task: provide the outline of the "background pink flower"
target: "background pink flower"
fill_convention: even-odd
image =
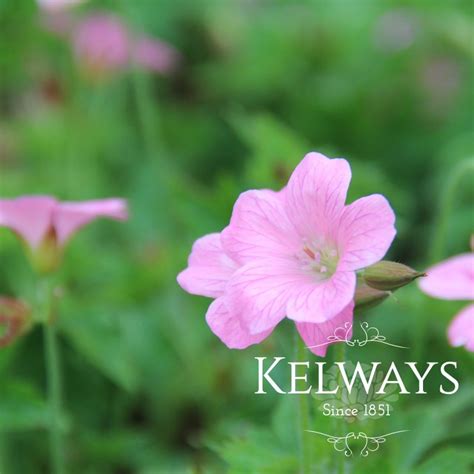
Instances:
[[[87,72],[98,75],[117,72],[128,68],[134,64],[143,69],[163,74],[171,73],[177,66],[180,56],[176,49],[164,42],[147,36],[137,36],[120,17],[107,13],[94,13],[72,26],[72,43],[75,54],[79,62]]]
[[[144,69],[164,74],[169,73],[176,69],[180,56],[176,49],[164,42],[159,40],[147,37],[142,37],[137,40],[133,46],[132,53],[132,59],[136,64]]]
[[[0,199],[0,226],[8,227],[18,235],[28,246],[35,261],[43,263],[47,266],[51,265],[55,268],[58,263],[62,249],[71,236],[83,226],[95,219],[102,217],[106,217],[117,220],[124,220],[128,218],[127,206],[124,200],[116,198],[78,202],[59,202],[51,196],[26,196],[14,199]]]
[[[108,71],[113,72],[126,68],[129,64],[130,48],[130,42],[129,33],[125,25],[120,18],[110,14],[105,14],[97,13],[86,18],[78,23],[73,32],[72,38],[74,50],[77,57],[81,64],[89,71],[99,73]]]
[[[353,301],[356,283],[355,271],[379,261],[386,253],[395,235],[393,210],[383,196],[375,195],[362,198],[347,206],[345,200],[351,176],[349,163],[342,159],[330,159],[318,153],[309,153],[294,171],[287,186],[280,192],[265,190],[245,192],[237,199],[229,226],[220,234],[213,234],[196,241],[186,269],[178,277],[179,284],[189,292],[217,298],[209,308],[206,318],[212,330],[230,347],[242,348],[264,339],[285,316],[296,321],[298,330],[307,344],[312,346],[324,342],[336,327],[352,321]],[[323,356],[325,347],[313,350]]]
[[[427,270],[427,276],[418,283],[421,290],[433,297],[448,300],[474,300],[474,253],[467,253],[452,257],[432,267]],[[474,304],[471,304],[459,312],[455,317],[451,323],[448,330],[448,338],[451,345],[455,347],[464,345],[469,351],[474,352]]]

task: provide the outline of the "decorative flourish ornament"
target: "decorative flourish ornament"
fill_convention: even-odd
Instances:
[[[349,445],[349,441],[352,439],[356,440],[360,439],[363,440],[363,445],[358,454],[363,457],[367,457],[371,453],[377,451],[380,447],[380,445],[386,442],[386,438],[390,436],[410,431],[408,430],[401,430],[378,436],[369,436],[363,432],[350,432],[343,436],[336,436],[321,432],[310,430],[306,430],[306,432],[324,436],[329,443],[333,445],[334,449],[339,452],[343,452],[346,457],[353,457],[353,451]]]
[[[363,347],[369,343],[375,342],[391,346],[397,348],[408,349],[408,347],[387,342],[386,337],[380,334],[380,332],[376,327],[370,326],[368,322],[365,321],[358,324],[363,332],[363,339],[356,338],[351,340],[353,324],[347,321],[343,326],[339,326],[334,329],[333,333],[327,337],[327,341],[317,345],[307,346],[308,349],[312,349],[334,343],[335,342],[344,342],[347,346],[352,347],[356,346]]]

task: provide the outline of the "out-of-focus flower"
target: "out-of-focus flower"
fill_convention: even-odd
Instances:
[[[159,73],[166,74],[172,71],[176,68],[180,58],[179,54],[176,49],[165,43],[159,40],[146,37],[142,37],[136,41],[133,47],[132,54],[132,58],[135,63],[146,70],[154,71]]]
[[[87,0],[37,0],[38,5],[43,9],[49,11],[55,12],[71,8],[72,7],[85,2]]]
[[[421,90],[424,96],[424,107],[429,115],[435,118],[444,117],[451,109],[460,91],[463,77],[462,70],[459,63],[456,59],[445,56],[441,56],[432,58],[428,61],[420,64],[419,68],[419,81]]]
[[[145,36],[136,36],[118,16],[105,13],[95,13],[77,23],[73,29],[72,42],[75,54],[81,66],[90,74],[101,76],[107,73],[112,73],[129,68],[135,64],[143,69],[164,74],[170,73],[176,68],[180,56],[176,49],[162,41]]]
[[[263,340],[285,316],[295,321],[300,334],[309,347],[325,343],[336,327],[352,321],[356,283],[355,271],[379,261],[386,253],[396,233],[394,226],[395,216],[387,200],[379,194],[362,198],[347,206],[345,200],[351,176],[350,166],[346,160],[329,158],[317,153],[309,153],[293,172],[288,184],[282,191],[254,190],[243,193],[236,202],[229,226],[220,234],[206,236],[196,242],[189,259],[188,268],[178,275],[178,282],[187,292],[217,298],[211,305],[205,318],[213,331],[228,347],[243,348]],[[327,349],[323,346],[311,349],[318,355],[324,355]]]
[[[389,11],[381,16],[376,23],[374,39],[377,47],[387,52],[397,52],[405,49],[412,45],[419,31],[420,27],[419,22],[415,15],[408,10],[402,9],[398,9]]]
[[[0,199],[0,226],[8,227],[18,235],[26,244],[34,267],[42,273],[56,270],[61,260],[63,248],[67,242],[80,228],[96,218],[105,217],[117,220],[124,220],[128,217],[126,204],[124,200],[115,198],[99,200],[76,202],[58,202],[55,198],[48,196],[26,196],[14,199]]]
[[[136,33],[124,22],[120,16],[105,12],[94,12],[82,18],[76,18],[70,12],[60,8],[44,9],[41,20],[44,27],[51,32],[69,40],[78,64],[85,74],[94,79],[101,79],[115,73],[126,70],[134,66],[146,70],[164,75],[172,73],[177,67],[181,58],[180,53],[172,46],[164,41]]]
[[[30,309],[26,304],[19,300],[2,296],[0,296],[0,348],[7,346],[27,331],[31,324],[31,314]]]
[[[79,22],[74,29],[72,36],[73,48],[81,66],[89,72],[100,74],[106,72],[114,72],[127,67],[130,53],[129,49],[130,41],[128,30],[124,24],[118,17],[108,14],[94,14]]]
[[[441,299],[450,300],[474,300],[474,253],[464,253],[466,254],[457,255],[435,265],[427,270],[427,277],[419,281],[419,286],[421,290],[430,296]],[[461,346],[465,346],[469,351],[474,352],[474,304],[470,304],[456,315],[450,325],[448,331],[448,338],[451,345],[455,347]]]

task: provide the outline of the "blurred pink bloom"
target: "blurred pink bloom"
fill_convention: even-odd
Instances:
[[[63,37],[67,37],[74,27],[75,22],[73,17],[68,11],[58,10],[45,10],[41,15],[40,20],[42,27],[48,31],[58,36]]]
[[[427,270],[427,276],[418,283],[421,290],[432,297],[448,300],[474,300],[474,253],[467,253],[452,257],[434,266]],[[449,327],[448,332],[448,338],[451,345],[455,347],[465,345],[468,350],[474,352],[474,305],[471,304],[456,315]]]
[[[355,271],[379,261],[386,253],[396,233],[394,226],[395,216],[387,200],[381,194],[362,198],[347,206],[345,200],[351,176],[350,166],[345,159],[329,159],[319,153],[309,153],[296,168],[283,191],[254,190],[243,193],[236,202],[229,226],[220,233],[204,237],[195,243],[186,269],[178,277],[179,284],[188,292],[217,298],[210,306],[206,318],[212,330],[230,347],[243,348],[263,340],[285,316],[296,321],[298,330],[308,346],[323,343],[336,327],[352,321],[353,301],[356,283]],[[325,355],[326,347],[313,349],[319,355]]]
[[[462,310],[455,316],[448,329],[448,338],[451,345],[455,347],[464,346],[471,352],[474,352],[474,304],[470,304]]]
[[[73,44],[75,53],[80,62],[86,70],[94,73],[113,72],[127,67],[130,53],[129,47],[130,43],[129,33],[126,27],[119,18],[109,14],[95,14],[90,16],[78,23],[73,32]]]
[[[42,271],[51,270],[55,268],[59,262],[62,249],[72,235],[89,222],[100,217],[106,217],[117,220],[124,220],[128,217],[126,204],[124,200],[115,198],[80,202],[58,202],[55,198],[48,196],[26,196],[13,199],[0,199],[0,226],[8,227],[13,231],[27,244],[34,261]]]
[[[132,53],[132,57],[135,63],[147,70],[153,71],[165,74],[174,70],[178,64],[180,56],[176,49],[165,43],[159,40],[146,37],[142,37],[134,45]]]
[[[80,63],[88,73],[97,74],[111,73],[126,69],[135,64],[143,69],[164,74],[171,72],[175,69],[179,60],[179,53],[171,46],[161,41],[144,36],[136,38],[133,33],[119,17],[105,13],[96,13],[80,21],[73,29],[72,40],[75,53]]]

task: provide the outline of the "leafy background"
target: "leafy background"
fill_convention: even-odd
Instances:
[[[167,78],[129,71],[101,82],[87,80],[74,60],[69,43],[43,30],[37,5],[27,0],[0,1],[0,185],[3,198],[45,192],[71,201],[120,195],[130,200],[131,218],[126,224],[99,221],[77,235],[69,247],[60,276],[59,321],[67,408],[62,425],[67,437],[69,470],[74,473],[294,473],[298,470],[294,398],[256,395],[256,356],[293,355],[293,325],[284,323],[264,344],[242,351],[229,351],[210,331],[203,320],[209,300],[185,294],[175,283],[195,238],[225,227],[238,193],[253,187],[280,188],[306,151],[314,150],[349,159],[353,172],[350,200],[376,191],[387,195],[396,212],[398,235],[388,257],[421,269],[438,260],[468,250],[473,225],[472,146],[473,103],[472,62],[474,51],[471,1],[277,1],[91,0],[73,11],[78,17],[97,10],[115,11],[134,29],[165,39],[181,51],[183,59],[179,72]],[[428,396],[400,396],[393,417],[358,426],[358,430],[376,434],[407,428],[411,431],[388,440],[378,453],[346,462],[346,473],[467,473],[473,471],[473,355],[448,346],[445,333],[449,321],[464,303],[431,300],[412,285],[364,316],[391,340],[410,347],[409,352],[377,345],[348,350],[347,358],[389,361],[457,361],[461,390],[451,397],[439,395],[436,376],[432,379]],[[41,331],[37,327],[15,344],[0,351],[0,473],[47,473],[47,412]],[[21,297],[35,307],[37,281],[12,233],[0,231],[0,294]],[[333,450],[324,440],[314,436],[315,472],[333,472]],[[313,429],[331,433],[330,421],[317,414]],[[282,369],[277,380],[287,385],[289,375]]]

